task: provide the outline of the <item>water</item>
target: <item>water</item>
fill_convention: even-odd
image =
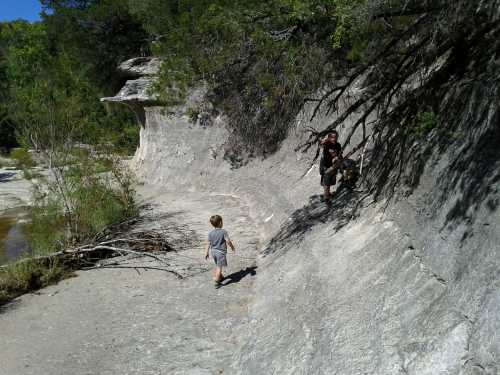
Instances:
[[[0,265],[11,262],[20,257],[27,248],[27,240],[24,232],[24,228],[27,221],[26,218],[27,214],[25,210],[20,208],[4,211],[0,216]]]

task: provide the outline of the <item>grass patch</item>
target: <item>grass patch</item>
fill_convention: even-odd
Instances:
[[[21,170],[23,175],[23,179],[30,180],[41,177],[40,173],[33,169],[36,165],[36,163],[32,157],[28,149],[23,147],[24,148],[19,148],[12,150],[10,156],[12,161],[15,168]]]
[[[15,298],[23,294],[54,284],[63,279],[72,276],[73,273],[71,268],[56,259],[48,260],[23,259],[22,261],[0,268],[0,306]]]
[[[32,157],[27,148],[19,148],[12,150],[10,154],[11,159],[14,160],[16,167],[21,170],[30,169],[36,166],[36,164]]]

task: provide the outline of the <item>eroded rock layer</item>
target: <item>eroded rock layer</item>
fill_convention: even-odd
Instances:
[[[215,119],[210,126],[203,126],[188,116],[188,105],[165,114],[161,107],[146,107],[146,122],[141,131],[141,145],[132,163],[143,180],[173,191],[213,192],[238,196],[246,201],[260,229],[261,249],[258,275],[251,300],[248,336],[241,337],[233,365],[235,373],[244,374],[481,374],[497,374],[500,369],[500,238],[498,152],[493,146],[500,140],[493,120],[483,122],[473,135],[460,138],[444,152],[431,150],[419,172],[418,185],[412,190],[397,191],[389,202],[384,196],[377,201],[363,191],[338,190],[334,204],[330,207],[321,202],[318,169],[311,153],[297,153],[294,148],[304,139],[304,125],[309,125],[306,110],[297,119],[297,123],[277,153],[263,160],[255,158],[236,170],[225,156],[225,144],[228,134],[222,117]],[[478,142],[483,142],[481,149],[492,146],[487,164],[471,157],[469,165],[463,164],[470,153],[475,153]],[[319,128],[325,121],[324,117],[311,125]]]

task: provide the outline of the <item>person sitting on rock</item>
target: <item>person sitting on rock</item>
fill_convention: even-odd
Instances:
[[[321,184],[324,189],[324,199],[327,203],[331,201],[331,186],[336,185],[336,175],[342,159],[342,147],[338,140],[338,131],[333,131],[328,134],[326,138],[320,141],[320,145],[323,149],[322,156],[320,162],[320,166]]]
[[[209,251],[211,250],[213,260],[216,266],[214,270],[214,281],[216,290],[221,287],[221,283],[224,279],[223,272],[223,267],[227,267],[227,262],[226,257],[228,244],[233,252],[235,252],[235,248],[226,230],[222,229],[223,225],[222,217],[218,215],[214,215],[210,217],[210,222],[214,229],[209,232],[205,248],[205,259],[208,260],[209,256]]]

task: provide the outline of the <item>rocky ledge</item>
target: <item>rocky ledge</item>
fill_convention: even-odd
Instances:
[[[119,73],[126,78],[133,78],[127,80],[121,90],[114,96],[101,98],[101,102],[110,103],[121,103],[129,106],[135,113],[140,123],[144,125],[145,118],[144,107],[155,105],[159,103],[158,95],[153,93],[152,89],[155,79],[155,77],[159,70],[161,63],[160,59],[147,57],[141,57],[128,60],[118,66]]]

